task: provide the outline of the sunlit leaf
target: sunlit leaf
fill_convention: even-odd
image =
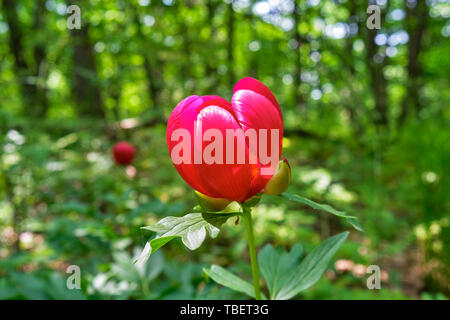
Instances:
[[[293,271],[291,277],[286,281],[286,285],[276,294],[275,299],[280,300],[284,300],[292,298],[302,291],[310,287],[318,281],[326,269],[330,260],[348,236],[349,232],[344,232],[331,237],[321,244],[310,253],[306,257],[298,267]]]
[[[235,291],[241,292],[251,297],[255,298],[255,293],[253,285],[237,276],[236,275],[217,265],[213,265],[208,269],[204,268],[203,271],[206,274],[213,280],[219,284],[229,288]],[[263,299],[267,299],[263,293],[262,295]]]
[[[261,273],[265,280],[270,294],[270,298],[274,299],[276,295],[287,283],[292,275],[292,271],[298,266],[303,251],[300,243],[293,246],[290,252],[286,252],[280,247],[272,247],[269,243],[258,253],[258,262]]]
[[[348,215],[344,211],[339,211],[326,204],[320,204],[301,196],[294,194],[284,193],[280,195],[280,196],[290,200],[298,202],[309,206],[315,209],[321,210],[327,212],[344,219],[344,220],[352,225],[356,230],[360,231],[364,231],[358,221],[357,217]]]
[[[136,259],[135,263],[142,264],[146,262],[152,253],[170,241],[176,238],[181,238],[184,245],[191,250],[195,250],[202,244],[208,233],[211,238],[215,238],[221,230],[218,228],[230,218],[240,213],[236,212],[226,214],[191,213],[181,217],[168,217],[164,218],[157,223],[151,226],[143,227],[142,229],[153,231],[157,233],[156,238],[152,239],[151,241],[147,242],[140,256]]]

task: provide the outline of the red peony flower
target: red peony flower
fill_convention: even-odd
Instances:
[[[182,178],[194,189],[210,197],[227,199],[242,202],[262,191],[278,166],[281,154],[283,133],[283,121],[280,106],[271,91],[263,84],[255,79],[247,77],[239,81],[234,87],[231,102],[217,96],[190,96],[179,103],[169,117],[166,135],[167,144],[172,161]]]
[[[114,146],[112,151],[115,162],[119,165],[127,165],[132,163],[134,159],[135,155],[135,147],[130,144],[126,142],[122,141],[123,142],[116,143]]]

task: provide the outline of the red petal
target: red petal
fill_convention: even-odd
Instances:
[[[200,97],[194,96],[186,99],[179,103],[172,113],[169,119],[166,138],[170,154],[172,149],[179,141],[171,141],[170,137],[175,129],[182,128],[186,129],[191,135],[191,164],[182,163],[175,166],[177,170],[184,180],[193,188],[209,196],[225,198],[232,200],[242,201],[246,199],[250,192],[251,186],[252,166],[248,164],[238,165],[225,163],[226,147],[225,139],[226,135],[226,129],[240,129],[232,108],[229,102],[217,96],[208,96]],[[219,130],[222,134],[223,140],[223,156],[224,154],[223,164],[206,164],[202,156],[202,164],[194,164],[194,133],[201,122],[203,133],[210,128]],[[201,156],[206,146],[211,142],[203,142]]]
[[[237,82],[233,89],[233,94],[238,91],[241,90],[250,90],[260,94],[267,98],[277,109],[280,115],[280,118],[282,118],[282,115],[280,107],[278,102],[275,97],[267,86],[266,86],[261,82],[253,78],[249,77],[245,77]]]
[[[279,107],[275,106],[266,96],[251,90],[243,89],[239,89],[233,94],[232,101],[232,106],[240,125],[244,130],[255,129],[258,133],[258,151],[260,148],[259,144],[260,134],[260,129],[268,129],[267,134],[267,142],[265,146],[270,153],[271,148],[271,130],[274,129],[278,130],[279,137],[278,141],[273,143],[278,143],[278,151],[277,160],[281,158],[283,130],[283,121]],[[259,173],[252,181],[253,188],[252,193],[256,193],[262,190],[270,177],[266,175],[262,176]],[[278,161],[274,166],[278,165]],[[259,166],[262,167],[269,167],[267,166]]]

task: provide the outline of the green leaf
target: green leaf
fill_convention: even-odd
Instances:
[[[219,284],[229,288],[235,291],[241,292],[251,297],[255,298],[255,292],[253,286],[248,282],[244,280],[232,273],[221,267],[217,265],[213,265],[208,269],[204,268],[203,272],[216,282]],[[263,299],[267,299],[263,293],[262,295]]]
[[[332,257],[348,236],[349,232],[344,232],[329,238],[324,242],[312,251],[294,271],[284,287],[279,291],[275,298],[278,300],[284,300],[289,299],[295,296],[300,292],[310,287],[318,281],[326,269],[329,262]]]
[[[146,268],[143,270],[139,270],[142,278],[148,280],[146,281],[151,281],[155,279],[160,275],[164,268],[164,259],[163,255],[161,251],[158,251],[153,255],[151,260],[146,264]]]
[[[290,200],[305,204],[315,209],[321,210],[327,212],[344,219],[354,227],[357,231],[365,232],[361,226],[358,221],[357,217],[348,215],[344,211],[339,211],[326,204],[320,204],[313,201],[304,197],[295,194],[283,193],[280,196]]]
[[[151,254],[171,240],[176,238],[179,236],[168,236],[170,237],[165,237],[155,238],[146,243],[143,250],[139,256],[138,256],[134,262],[134,263],[138,265],[138,267],[142,267],[147,261],[150,258]]]
[[[268,287],[271,299],[274,299],[276,295],[282,288],[286,286],[292,275],[292,272],[299,263],[303,250],[301,244],[297,244],[293,246],[290,252],[286,252],[280,247],[272,247],[269,243],[258,253],[258,259],[259,267]]]
[[[149,282],[156,278],[162,271],[164,264],[164,260],[163,256],[161,252],[152,252],[152,259],[146,265],[140,264],[133,264],[132,259],[128,253],[120,251],[121,252],[114,252],[113,255],[114,261],[111,266],[112,273],[122,280],[125,280],[131,283],[139,283],[144,279]]]
[[[156,232],[157,236],[146,244],[142,252],[134,262],[138,264],[144,264],[148,259],[152,253],[173,239],[180,237],[184,245],[191,250],[197,249],[204,242],[207,232],[211,238],[215,238],[218,234],[220,230],[219,227],[231,217],[238,215],[240,212],[235,212],[224,214],[199,213],[191,213],[181,217],[168,217],[164,218],[154,225],[141,228]]]
[[[49,278],[49,282],[46,286],[45,290],[49,295],[52,299],[61,300],[84,300],[87,298],[83,294],[81,290],[70,290],[67,288],[66,279],[65,277],[58,273],[52,273]]]
[[[15,283],[18,290],[26,299],[33,300],[44,300],[50,299],[44,289],[45,287],[45,281],[33,275],[29,274],[23,274],[14,272],[10,274],[10,279]]]

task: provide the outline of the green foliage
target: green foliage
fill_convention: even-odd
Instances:
[[[325,270],[331,258],[339,248],[348,235],[348,232],[344,232],[328,239],[308,254],[299,266],[295,268],[283,287],[275,294],[275,298],[281,300],[290,299],[302,291],[308,288],[318,281]]]
[[[363,231],[362,227],[360,226],[356,217],[347,215],[345,212],[339,211],[331,207],[332,206],[317,203],[311,200],[295,194],[283,193],[281,196],[290,200],[292,200],[300,203],[305,204],[315,209],[321,210],[332,214],[344,219],[344,220],[352,225],[355,229],[359,231]]]
[[[207,232],[211,238],[216,238],[220,230],[219,227],[230,218],[239,214],[240,213],[226,213],[222,214],[218,213],[199,212],[197,213],[189,213],[182,217],[166,217],[153,226],[142,227],[142,229],[153,231],[157,233],[157,237],[146,244],[142,253],[135,262],[141,264],[145,263],[152,253],[168,242],[176,238],[180,237],[184,245],[191,250],[194,250],[201,246],[206,236]]]
[[[154,253],[146,265],[133,264],[145,245],[156,248],[166,241],[157,230],[157,238],[148,241],[152,234],[139,228],[172,216],[193,212],[201,222],[187,242],[195,246],[216,227],[191,207],[196,203],[191,191],[174,169],[166,148],[165,121],[176,104],[190,94],[214,94],[229,98],[235,81],[245,76],[254,76],[270,87],[280,104],[284,120],[283,154],[292,166],[292,182],[285,197],[264,197],[254,210],[255,240],[260,255],[277,256],[282,264],[260,265],[271,299],[282,289],[277,275],[289,265],[301,266],[299,242],[310,253],[325,239],[342,231],[345,221],[357,229],[364,225],[364,233],[353,232],[326,266],[327,271],[314,286],[293,296],[304,299],[439,299],[449,298],[450,268],[450,169],[450,141],[449,41],[447,5],[439,1],[416,1],[422,6],[406,9],[403,1],[388,1],[382,7],[381,29],[371,34],[366,28],[366,3],[355,1],[297,1],[298,8],[293,10],[291,1],[264,14],[258,13],[257,4],[266,0],[250,1],[166,1],[82,1],[82,32],[67,29],[64,1],[3,1],[0,10],[0,299],[246,299],[249,295],[203,280],[202,270],[212,265],[231,266],[233,273],[249,279],[250,272],[243,229],[234,218],[225,223],[221,235],[193,252],[172,244]],[[135,144],[138,153],[132,168],[116,167],[111,159],[111,146],[121,139]],[[376,263],[388,274],[380,290],[367,290],[364,279],[354,269]],[[78,265],[81,270],[81,290],[67,290],[67,266]],[[356,266],[344,272],[337,268],[343,258]],[[426,24],[414,23],[414,18],[427,19]],[[288,252],[266,243],[289,248]],[[297,292],[293,286],[284,296]],[[332,215],[315,214],[319,209]],[[232,12],[234,25],[227,23]]]
[[[277,294],[287,285],[292,275],[292,271],[297,267],[300,261],[303,251],[301,244],[297,244],[293,246],[290,252],[285,252],[279,247],[274,248],[268,243],[260,252],[258,255],[258,262],[261,273],[265,280],[270,294],[270,299],[276,299]]]
[[[240,278],[229,271],[217,265],[213,265],[207,269],[203,269],[203,272],[209,277],[217,283],[236,291],[241,292],[251,297],[255,298],[255,291],[252,284]],[[263,294],[263,299],[267,299],[266,298]]]
[[[300,264],[300,260],[303,250],[301,245],[297,244],[292,248],[290,252],[285,252],[280,248],[274,248],[269,244],[264,247],[258,254],[258,259],[259,267],[264,278],[270,294],[270,299],[281,300],[286,300],[294,297],[302,291],[310,287],[316,283],[324,272],[331,258],[339,248],[348,235],[348,232],[343,232],[328,239],[307,255]],[[255,298],[255,292],[251,284],[219,266],[215,265],[202,271],[216,282],[231,289],[244,293],[251,297]]]
[[[39,272],[30,274],[26,274],[14,272],[10,274],[8,278],[3,278],[0,282],[0,299],[20,299],[41,300],[48,299],[71,300],[83,300],[86,298],[83,293],[78,290],[67,290],[65,277],[58,273],[47,273]]]

